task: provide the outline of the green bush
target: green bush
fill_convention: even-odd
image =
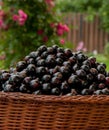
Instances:
[[[76,12],[83,13],[87,14],[86,18],[91,21],[93,20],[95,15],[98,15],[100,19],[100,27],[101,27],[107,31],[108,33],[109,31],[109,6],[108,8],[109,4],[109,0],[70,0],[64,1],[66,0],[59,0],[61,1],[56,3],[58,3],[58,8],[59,6],[62,12],[74,12],[72,13]]]
[[[55,2],[52,0],[3,0],[3,5],[1,6],[0,15],[0,34],[1,32],[0,39],[0,50],[5,52],[6,58],[5,63],[5,67],[9,67],[29,53],[31,51],[33,51],[41,45],[44,44],[49,45],[56,44],[60,44],[58,43],[64,44],[64,39],[63,39],[65,35],[69,30],[68,26],[60,21],[61,19],[60,15],[58,15],[57,11],[57,7],[55,6]]]

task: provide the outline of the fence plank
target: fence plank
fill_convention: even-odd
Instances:
[[[99,27],[100,23],[99,23],[100,21],[98,17],[99,16],[95,16],[94,20],[93,22],[89,22],[85,20],[85,18],[86,14],[71,13],[68,15],[67,13],[68,18],[67,16],[68,23],[67,21],[69,27],[73,25],[73,29],[72,27],[71,30],[70,30],[68,35],[66,39],[70,42],[74,44],[74,51],[76,47],[78,43],[78,42],[83,41],[84,43],[84,47],[86,47],[89,52],[93,52],[91,51],[96,50],[99,52],[103,52],[105,44],[105,43],[109,41],[109,33],[107,33],[101,29]],[[81,14],[82,16],[82,22],[81,19]],[[82,23],[82,28],[81,26]],[[81,20],[81,24],[80,22]],[[80,30],[81,29],[83,30]],[[80,37],[81,36],[83,37]]]

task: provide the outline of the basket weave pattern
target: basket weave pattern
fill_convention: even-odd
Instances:
[[[6,93],[0,92],[0,130],[109,130],[109,96],[60,96],[62,97],[56,96],[39,96],[27,94],[15,93]]]

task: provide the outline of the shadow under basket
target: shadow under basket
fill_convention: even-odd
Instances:
[[[14,93],[8,93],[0,92],[0,130],[109,130],[109,96],[100,96],[102,95],[96,96],[49,96],[28,94]]]

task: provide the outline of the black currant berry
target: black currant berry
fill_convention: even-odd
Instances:
[[[71,90],[67,82],[65,81],[61,84],[60,88],[63,95],[69,93],[70,93]]]
[[[58,95],[56,96],[60,95],[61,92],[59,88],[56,87],[51,89],[51,94],[54,95]]]
[[[98,82],[105,82],[106,78],[105,79],[105,75],[101,74],[98,74],[97,76]]]
[[[51,80],[51,76],[47,74],[45,75],[43,75],[42,80],[43,82],[47,83]]]
[[[40,82],[36,79],[32,80],[31,79],[29,86],[30,84],[30,89],[31,91],[35,91],[40,88]]]
[[[35,75],[36,73],[36,68],[34,64],[29,64],[26,69],[27,69],[27,74],[30,75]]]
[[[16,69],[18,72],[21,71],[26,68],[27,65],[25,61],[19,61],[16,65]]]
[[[42,93],[45,94],[50,94],[51,92],[51,84],[49,83],[46,83],[42,84]]]
[[[82,95],[89,95],[90,93],[89,89],[83,89],[81,92]]]

